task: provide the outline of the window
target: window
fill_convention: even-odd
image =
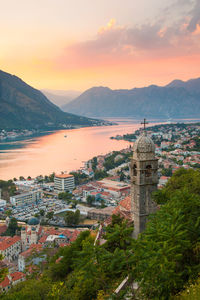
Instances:
[[[135,163],[133,166],[133,176],[137,176],[137,167]]]
[[[152,166],[151,165],[147,165],[146,167],[145,174],[146,177],[150,177],[152,173]]]

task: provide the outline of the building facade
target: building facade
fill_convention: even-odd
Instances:
[[[36,190],[38,191],[33,191],[17,195],[10,197],[10,203],[15,206],[18,207],[20,207],[29,204],[36,203],[41,200],[41,191]]]
[[[75,187],[74,176],[69,174],[61,174],[59,175],[55,175],[54,180],[54,187],[55,191],[62,192],[68,191],[72,191]]]
[[[26,265],[31,265],[29,264],[36,265],[37,265],[44,260],[45,257],[46,259],[46,255],[39,257],[41,256],[34,256],[34,254],[39,253],[41,252],[43,248],[41,244],[32,244],[29,249],[21,253],[20,254],[18,260],[18,271],[23,272],[25,271]]]
[[[8,260],[10,262],[18,258],[19,254],[21,251],[21,238],[18,236],[12,236],[14,237],[6,236],[2,236],[4,237],[0,237],[0,254],[2,254],[4,258]]]
[[[8,274],[4,279],[4,280],[0,282],[0,292],[5,292],[9,291],[9,288],[10,290],[12,286],[14,286],[19,283],[23,281],[25,281],[26,277],[26,275],[24,273],[20,272],[15,272]]]
[[[152,200],[151,196],[153,191],[157,190],[158,178],[157,169],[158,171],[158,161],[155,156],[155,146],[151,138],[147,136],[145,131],[136,141],[134,145],[133,151],[133,155],[130,168],[131,174],[131,210],[132,216],[134,223],[134,230],[133,237],[137,238],[138,234],[142,232],[145,228],[146,223],[148,219],[149,214],[156,212],[156,204]]]
[[[42,228],[39,223],[39,219],[33,217],[29,219],[28,224],[29,225],[23,226],[22,225],[21,231],[21,235],[22,251],[24,251],[28,249],[32,244],[37,244],[38,241],[42,234]]]

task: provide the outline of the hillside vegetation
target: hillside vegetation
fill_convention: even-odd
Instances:
[[[57,253],[53,258],[49,258],[49,262],[40,276],[37,272],[29,280],[16,286],[7,295],[2,295],[1,299],[64,299],[68,300],[109,299],[124,299],[124,295],[130,295],[130,299],[182,299],[180,295],[185,295],[184,287],[193,283],[194,287],[198,286],[199,280],[195,285],[200,269],[200,244],[199,240],[200,232],[200,171],[179,169],[171,178],[164,189],[155,193],[155,200],[163,197],[163,203],[158,211],[150,217],[146,230],[135,240],[131,238],[133,227],[118,216],[113,216],[112,222],[105,230],[104,238],[106,242],[102,245],[94,245],[94,236],[88,231],[83,232],[70,246],[59,249]],[[132,290],[130,285],[117,296],[113,294],[116,288],[127,275],[130,283],[137,282],[139,287],[137,291]]]
[[[33,88],[27,84],[19,78],[6,72],[0,71],[0,129],[8,130],[15,129],[51,129],[66,128],[66,126],[73,125],[91,126],[91,125],[100,123],[99,121],[90,119],[83,117],[63,112],[62,110],[48,100],[40,91]]]

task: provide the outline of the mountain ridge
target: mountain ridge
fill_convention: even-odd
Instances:
[[[122,89],[113,90],[107,87],[93,87],[85,91],[78,97],[63,107],[64,110],[72,113],[80,113],[85,116],[90,117],[142,117],[144,116],[154,118],[199,117],[200,111],[200,78],[195,79],[191,79],[187,81],[174,80],[165,86],[150,85],[142,88]]]
[[[63,106],[71,101],[77,97],[82,93],[78,91],[68,90],[70,91],[54,90],[50,90],[42,89],[41,92],[53,103],[58,106],[62,109],[62,105]]]
[[[66,128],[69,126],[73,126],[77,125],[82,126],[91,126],[96,125],[99,121],[86,118],[86,117],[79,116],[69,113],[63,112],[61,109],[51,102],[48,99],[43,93],[27,84],[23,80],[16,76],[0,70],[0,129],[10,130],[15,129],[32,129],[45,130]]]

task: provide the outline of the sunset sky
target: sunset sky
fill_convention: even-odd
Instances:
[[[18,76],[28,83],[36,88],[41,88],[68,90],[78,90],[82,91],[93,86],[108,86],[113,89],[122,88],[129,88],[145,86],[152,84],[164,85],[175,79],[186,80],[192,78],[200,77],[200,0],[83,0],[0,0],[0,69]]]

